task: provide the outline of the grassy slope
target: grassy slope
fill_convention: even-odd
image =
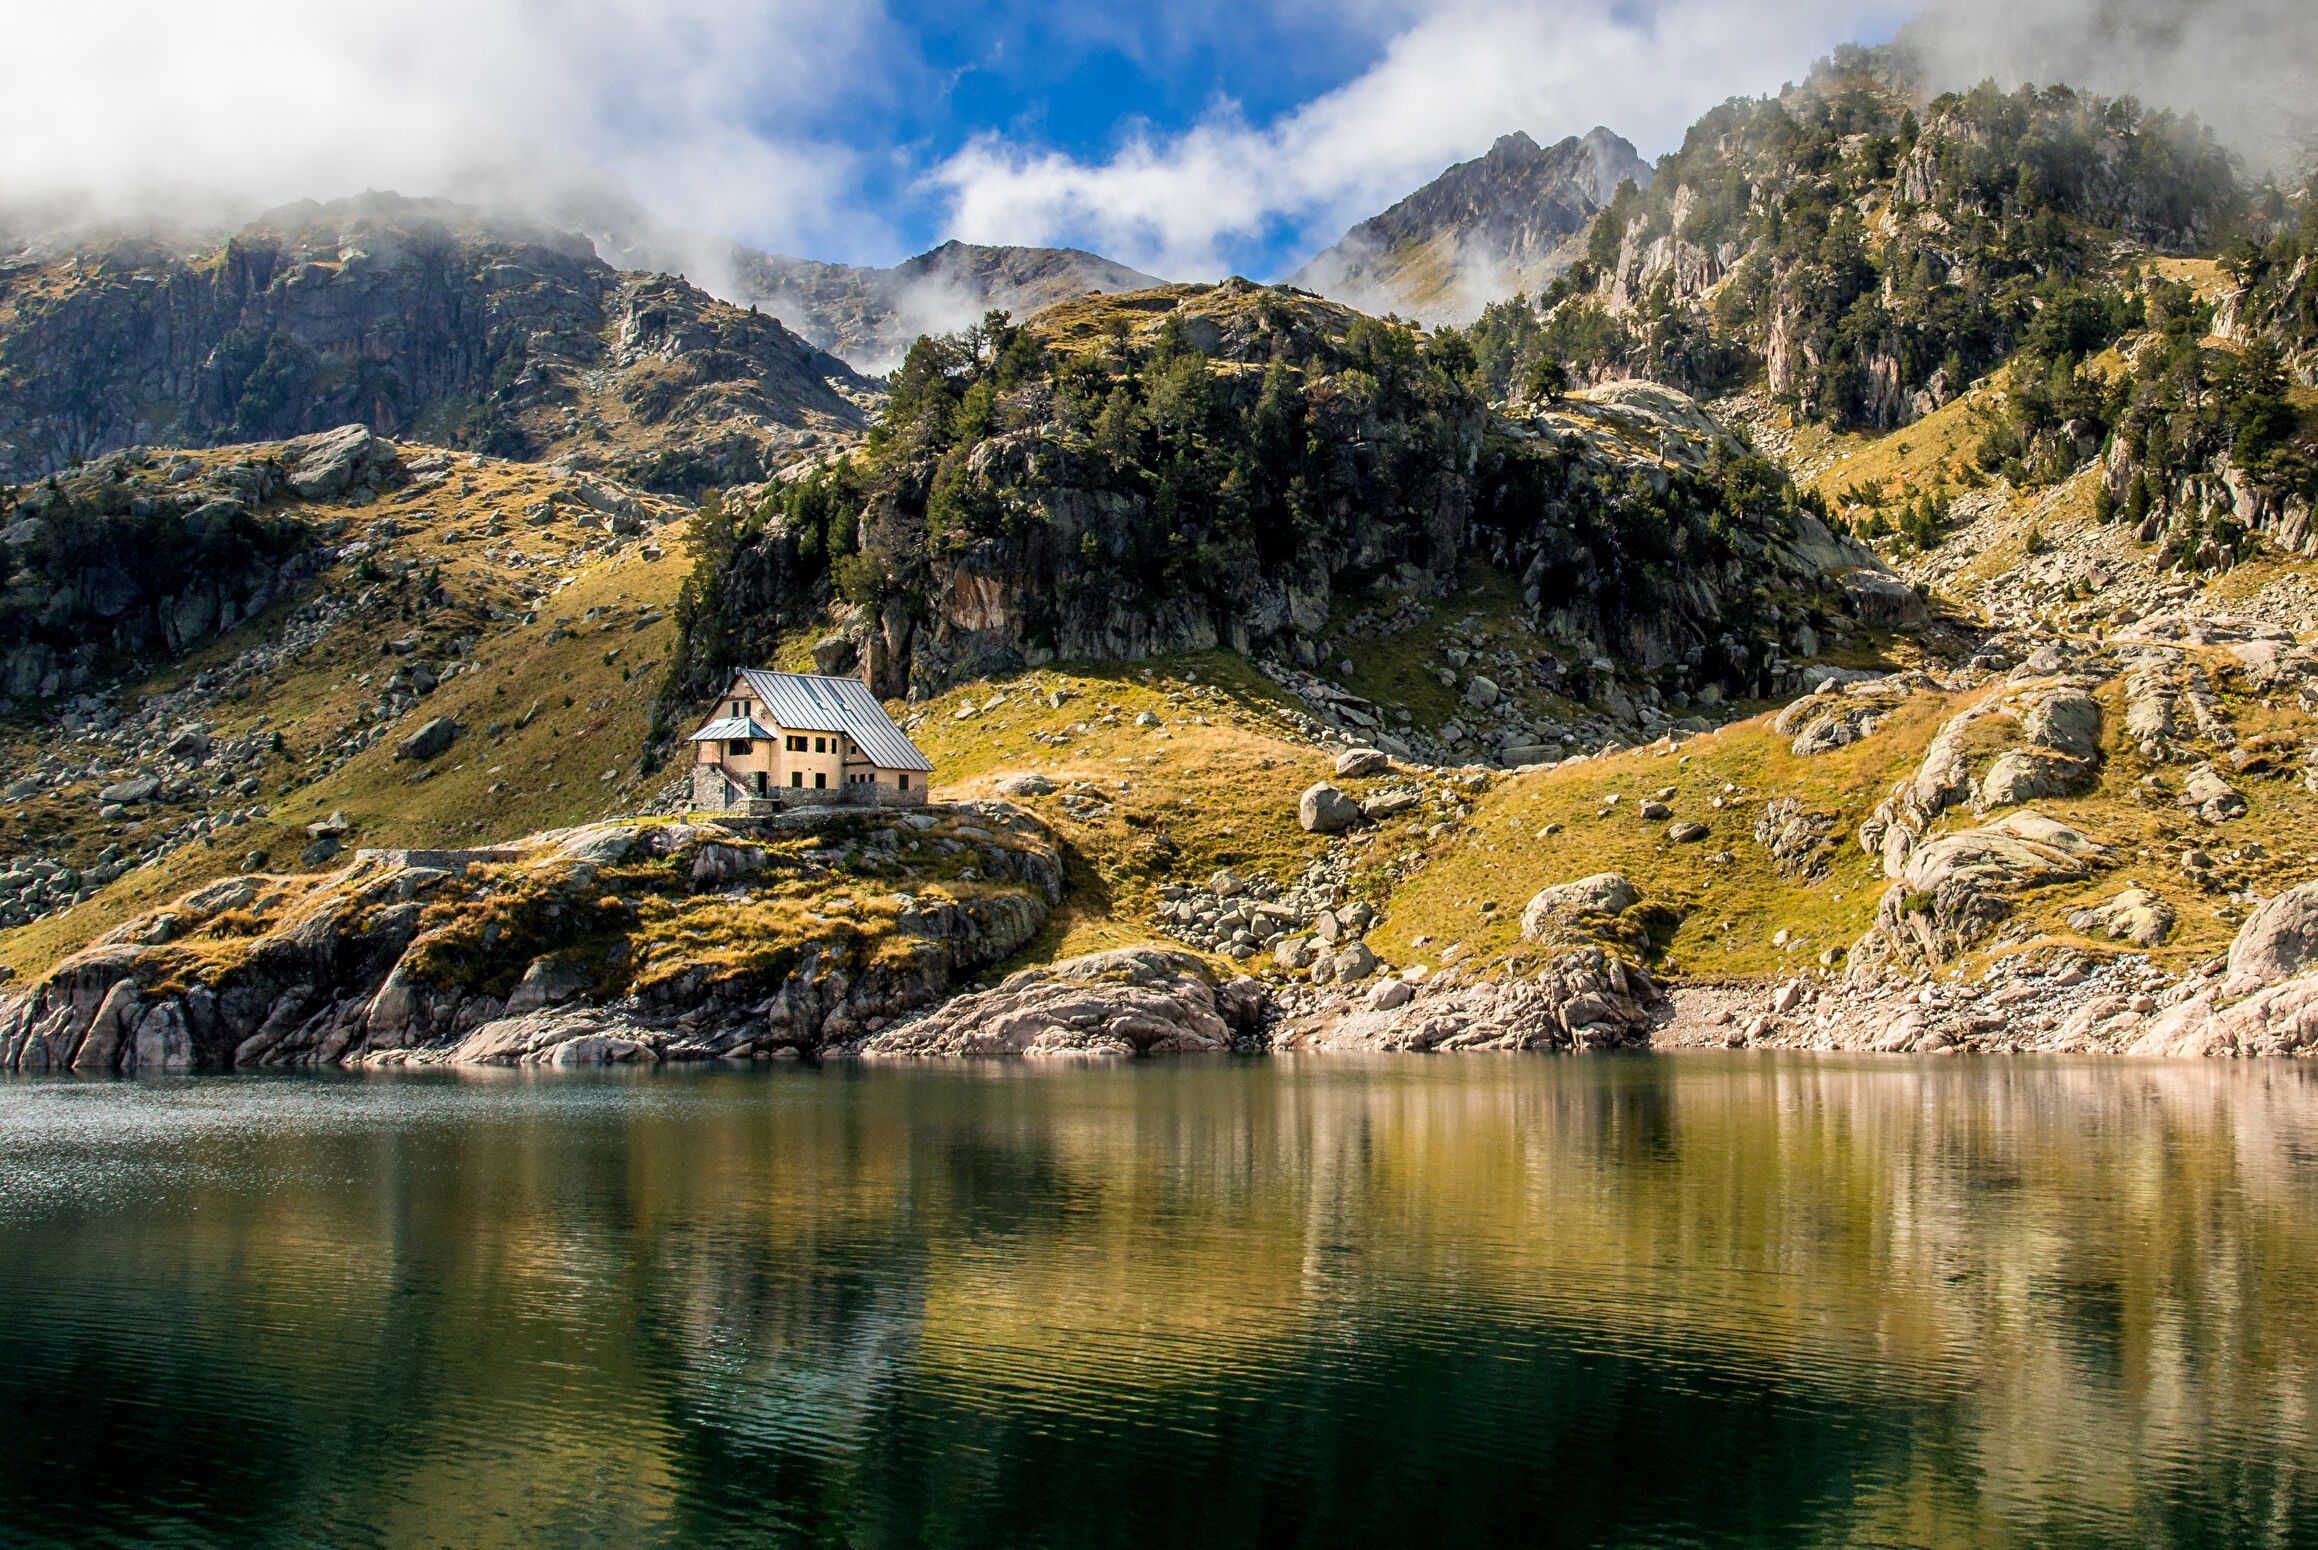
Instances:
[[[1294,813],[1301,790],[1330,774],[1332,757],[1275,731],[1276,691],[1242,660],[1221,652],[1139,666],[1077,664],[1000,683],[963,684],[927,704],[911,734],[937,767],[936,796],[988,795],[997,776],[1034,771],[1057,782],[1057,792],[1020,800],[1051,823],[1063,842],[1070,896],[1025,958],[1066,956],[1151,938],[1150,913],[1162,882],[1203,883],[1220,867],[1291,883],[1325,847],[1298,827]],[[1143,712],[1160,718],[1157,727],[1134,724]],[[1101,808],[1065,798],[1093,797]],[[1384,782],[1346,782],[1357,790]]]
[[[655,561],[639,548],[548,575],[573,579],[538,605],[537,623],[489,623],[479,609],[521,605],[507,571],[482,559],[486,540],[449,541],[453,532],[476,533],[494,505],[508,511],[506,542],[534,554],[565,553],[580,534],[566,516],[544,531],[522,524],[521,505],[561,486],[555,475],[526,465],[488,463],[463,495],[444,489],[411,504],[315,510],[316,519],[347,516],[358,533],[384,515],[413,530],[389,551],[394,562],[437,563],[452,602],[421,627],[390,608],[373,617],[351,617],[259,694],[206,713],[213,735],[232,738],[268,715],[296,758],[320,747],[355,720],[356,707],[376,691],[358,681],[367,673],[382,683],[400,659],[381,654],[381,643],[420,628],[428,640],[418,654],[442,663],[437,640],[472,632],[478,672],[452,678],[399,723],[392,735],[318,780],[303,780],[290,764],[269,768],[260,801],[268,817],[175,852],[155,869],[134,869],[81,906],[0,936],[0,962],[27,974],[139,911],[211,878],[241,871],[245,851],[266,851],[274,868],[291,867],[308,842],[303,826],[341,810],[356,827],[349,843],[363,845],[472,845],[606,816],[634,805],[647,783],[636,770],[648,702],[674,631],[670,621],[632,629],[638,604],[666,610],[687,565],[675,547]],[[92,789],[40,798],[12,822],[83,858],[127,827],[100,821]],[[278,631],[287,603],[127,690],[122,699],[173,689]],[[411,784],[412,764],[394,760],[393,742],[434,715],[451,715],[470,728],[424,783]],[[4,763],[14,769],[29,762],[39,729],[24,723],[8,729]],[[323,587],[359,586],[349,565],[325,574]],[[590,608],[618,608],[625,616],[612,624],[585,619]],[[540,711],[527,728],[513,725],[536,701]],[[495,719],[506,728],[496,741],[483,731]],[[551,641],[561,618],[574,633]]]
[[[1441,944],[1460,940],[1485,956],[1517,943],[1519,906],[1536,886],[1601,870],[1626,871],[1653,898],[1686,912],[1667,956],[1686,974],[1714,980],[1762,978],[1811,963],[1824,947],[1847,947],[1869,925],[1888,882],[1852,839],[1859,824],[1916,762],[1942,720],[1990,690],[1919,694],[1864,743],[1807,759],[1796,759],[1763,716],[1672,749],[1646,749],[1500,783],[1476,806],[1472,821],[1397,898],[1377,946],[1391,962],[1436,961]],[[2065,928],[2064,914],[2136,883],[2155,889],[2179,910],[2181,924],[2159,957],[2177,968],[2222,951],[2243,915],[2226,905],[2226,891],[2249,887],[2267,895],[2309,875],[2318,798],[2290,779],[2236,778],[2253,811],[2244,820],[2214,829],[2135,789],[2153,767],[2123,746],[2121,685],[2103,689],[2108,761],[2098,786],[2081,796],[2034,805],[2117,849],[2117,864],[2083,883],[2048,890],[2024,902],[2020,913],[2052,942],[2101,948]],[[1838,847],[1826,880],[1808,884],[1781,877],[1750,833],[1764,800],[1795,796],[1811,811],[1836,814]],[[2226,697],[2242,739],[2277,730],[2306,741],[2318,725],[2297,710],[2266,707],[2241,695]],[[1705,842],[1678,846],[1665,840],[1666,822],[1644,823],[1635,813],[1642,800],[1670,787],[1675,815],[1708,823],[1713,835]],[[2223,868],[2215,886],[2201,893],[2178,874],[2184,844],[2203,845]],[[1728,783],[1735,806],[1716,811],[1710,802]],[[2260,858],[2233,859],[2249,840],[2266,852]],[[1949,815],[1943,830],[1969,826],[1969,812]],[[2227,657],[2215,652],[2206,665],[2217,672]],[[1719,866],[1712,857],[1727,848],[1733,862]]]

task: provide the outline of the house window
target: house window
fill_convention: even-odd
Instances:
[[[909,790],[909,775],[905,772],[899,772],[897,776],[897,790],[904,791]]]
[[[802,778],[802,772],[792,770],[790,784],[794,788],[801,787],[803,783]]]
[[[796,752],[806,751],[806,738],[800,735],[788,735],[785,739],[785,751]]]
[[[813,751],[817,753],[822,753],[827,751],[826,746],[827,738],[817,737],[813,739]]]
[[[728,753],[737,756],[749,754],[752,745],[748,739],[733,739],[728,742]]]
[[[816,772],[814,782],[816,789],[826,789],[826,772]]]
[[[755,790],[758,797],[766,796],[768,787],[768,773],[759,769],[755,774]]]

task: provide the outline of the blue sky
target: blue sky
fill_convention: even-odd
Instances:
[[[883,0],[403,0],[386,7],[321,0],[118,0],[103,6],[43,7],[14,24],[17,57],[44,61],[16,79],[12,134],[0,138],[0,195],[79,190],[140,208],[248,207],[372,188],[519,199],[601,168],[665,219],[784,252],[885,264],[944,239],[1085,245],[1170,278],[1280,274],[1363,218],[1514,128],[1546,141],[1606,123],[1655,157],[1704,109],[1725,96],[1777,89],[1837,42],[1888,38],[1915,0],[1044,0]]]

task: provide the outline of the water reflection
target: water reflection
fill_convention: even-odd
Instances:
[[[2291,1065],[1867,1061],[1709,1054],[1636,1058],[1148,1064],[1124,1069],[813,1070],[591,1080],[406,1078],[0,1086],[0,1542],[282,1544],[1071,1544],[1373,1542],[1976,1544],[2318,1542],[2307,1397],[2318,1325],[2318,1072]]]

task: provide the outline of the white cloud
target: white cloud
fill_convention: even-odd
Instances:
[[[1903,35],[1919,49],[1935,82],[1962,87],[1991,76],[2003,84],[2060,82],[2106,94],[2134,93],[2150,104],[2197,112],[2256,169],[2292,174],[2307,167],[2318,147],[2318,5],[2311,0],[2045,0],[2026,6],[2015,0],[1929,0],[1922,19]]]
[[[955,234],[970,241],[1081,242],[1138,267],[1179,276],[1212,275],[1233,252],[1287,227],[1315,246],[1517,127],[1545,141],[1606,123],[1651,156],[1672,148],[1698,112],[1730,95],[1773,89],[1839,42],[1887,34],[1914,7],[1891,0],[1567,0],[1547,5],[1508,0],[1445,0],[1409,22],[1365,73],[1270,124],[1251,124],[1227,105],[1183,133],[1134,133],[1107,159],[1093,161],[1025,148],[994,134],[975,139],[931,175],[952,201]]]
[[[187,212],[220,204],[236,208],[381,186],[419,194],[530,186],[602,167],[622,176],[648,206],[676,220],[772,238],[820,236],[841,219],[856,153],[815,129],[836,92],[881,89],[863,58],[874,54],[888,24],[876,5],[782,0],[739,6],[715,0],[406,0],[359,6],[328,0],[129,1],[20,7],[11,22],[10,126],[0,138],[0,192],[17,199],[84,191],[113,206]]]

